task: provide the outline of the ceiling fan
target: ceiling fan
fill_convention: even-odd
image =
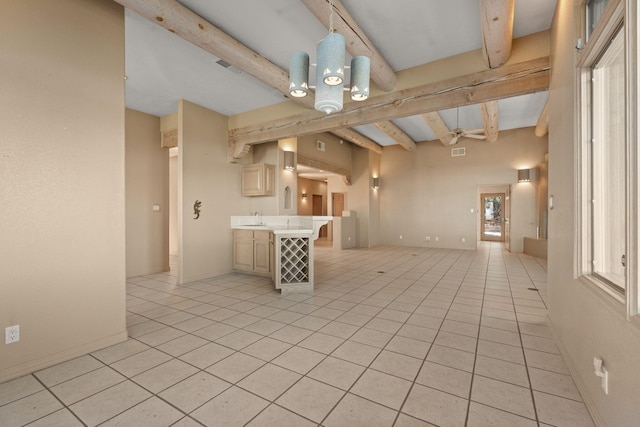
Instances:
[[[459,128],[455,128],[447,133],[452,136],[449,144],[452,145],[456,144],[460,138],[464,137],[476,139],[486,139],[483,128],[477,129],[466,130]]]
[[[433,131],[438,139],[445,146],[456,145],[461,138],[469,138],[483,140],[490,142],[496,142],[498,134],[498,104],[496,100],[490,102],[481,104],[480,108],[482,116],[483,128],[466,130],[460,127],[458,118],[459,114],[459,108],[456,112],[456,128],[450,129],[437,111],[423,113],[422,117]]]
[[[451,138],[448,145],[453,145],[457,143],[460,138],[464,137],[476,139],[486,139],[483,128],[467,130],[465,130],[459,127],[459,107],[456,110],[456,128],[448,132]]]

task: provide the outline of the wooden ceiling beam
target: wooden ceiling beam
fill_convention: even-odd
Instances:
[[[313,110],[314,106],[313,97],[296,98],[289,95],[289,78],[288,71],[282,69],[257,53],[239,42],[194,12],[174,0],[115,0],[116,2],[168,30],[230,64],[280,92],[288,98]],[[379,79],[379,86],[391,89],[396,85],[396,76],[386,62],[350,16],[342,4],[335,6],[341,19],[337,19],[338,28],[353,25],[353,30],[348,37],[357,37],[349,42],[355,45],[353,52],[362,52],[372,56],[372,75]],[[383,149],[373,141],[354,131],[341,129],[342,138],[378,153]],[[250,151],[251,145],[260,142],[237,142],[229,140],[229,160],[233,161],[244,156]],[[310,114],[325,115],[314,110]]]
[[[161,148],[173,148],[178,146],[178,128],[173,128],[165,131],[161,131]]]
[[[397,84],[397,78],[394,71],[344,6],[340,0],[333,0],[334,17],[333,22],[334,30],[345,37],[345,43],[347,51],[353,56],[364,55],[370,58],[371,62],[370,76],[372,81],[383,91],[388,92],[394,89]],[[330,28],[329,15],[330,17],[329,0],[301,0],[302,2],[328,30]]]
[[[370,72],[370,79],[382,90],[388,92],[394,89],[397,84],[397,76],[391,67],[373,43],[350,14],[340,0],[333,0],[334,17],[333,22],[334,30],[345,37],[346,50],[353,56],[362,55],[369,57],[371,61]],[[407,150],[415,150],[415,142],[403,131],[390,121],[384,121],[374,124]],[[330,13],[328,0],[300,0],[328,30],[330,27]]]
[[[334,130],[338,128],[362,125],[461,106],[474,104],[547,90],[549,85],[549,57],[544,57],[481,72],[378,96],[361,102],[346,104],[343,111],[328,116],[312,112],[274,120],[270,122],[229,130],[229,138],[230,142],[255,143],[275,140],[296,135],[302,135]]]
[[[505,64],[511,55],[513,33],[514,11],[515,0],[480,0],[480,8],[482,39],[482,54],[485,64],[490,68],[496,68]]]
[[[333,134],[339,137],[363,148],[368,149],[378,154],[382,154],[382,147],[372,140],[368,138],[356,131],[352,129],[348,128],[338,128],[330,131]]]
[[[289,97],[289,76],[288,72],[236,40],[209,22],[175,0],[115,0],[116,2],[164,28],[241,70],[269,86],[279,91],[289,98],[313,109],[313,99]]]
[[[416,149],[416,144],[414,140],[407,134],[401,129],[391,121],[381,121],[374,124],[376,127],[387,135],[408,151],[412,151]]]
[[[445,123],[440,115],[437,111],[433,111],[422,114],[424,120],[436,135],[443,145],[447,146],[451,145],[451,142],[453,138],[448,127]]]
[[[498,137],[499,129],[499,114],[498,101],[494,100],[480,104],[482,118],[485,137],[486,141],[490,143],[496,142]]]

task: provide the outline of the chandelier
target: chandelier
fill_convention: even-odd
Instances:
[[[299,98],[307,96],[310,89],[315,89],[315,100],[314,105],[315,109],[329,114],[341,111],[343,107],[343,91],[349,91],[351,99],[355,101],[363,101],[369,97],[370,60],[367,56],[354,56],[351,61],[351,66],[345,66],[345,40],[343,36],[333,31],[333,0],[329,0],[330,14],[329,34],[317,44],[316,59],[318,63],[310,65],[316,65],[316,86],[309,86],[309,69],[310,63],[308,54],[302,51],[294,52],[291,57],[290,71],[289,92],[291,96]],[[349,67],[351,72],[350,88],[344,88],[345,72]]]

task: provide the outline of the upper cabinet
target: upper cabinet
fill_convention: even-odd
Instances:
[[[275,165],[264,163],[257,163],[243,166],[242,171],[242,183],[241,187],[243,196],[273,196],[275,193]]]

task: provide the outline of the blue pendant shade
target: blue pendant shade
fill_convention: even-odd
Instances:
[[[292,97],[305,97],[308,93],[309,87],[308,83],[309,69],[309,55],[305,52],[300,51],[298,52],[294,52],[291,57],[290,70],[290,77],[289,84],[290,82],[289,92]]]
[[[325,38],[318,43],[316,54],[317,59],[316,70],[316,86],[311,88],[315,89],[315,109],[330,114],[343,110],[345,40],[343,36],[331,31]],[[292,97],[305,97],[309,92],[309,55],[304,52],[294,52],[291,57],[289,87],[289,92]],[[363,56],[357,56],[352,59],[351,82],[351,99],[361,101],[369,98],[370,58]]]
[[[327,114],[338,112],[343,109],[343,97],[344,89],[343,85],[331,86],[325,84],[322,80],[322,72],[319,66],[316,70],[316,77],[317,81],[315,97],[315,110],[323,111]]]
[[[317,82],[318,87],[320,80],[329,86],[343,85],[344,79],[345,45],[345,40],[343,36],[337,33],[329,33],[325,38],[318,43],[317,48],[317,68],[321,72],[317,74],[322,77]]]
[[[355,101],[361,101],[366,100],[369,96],[370,63],[370,58],[363,56],[356,56],[352,58],[351,65],[351,83],[350,85],[351,99]]]

